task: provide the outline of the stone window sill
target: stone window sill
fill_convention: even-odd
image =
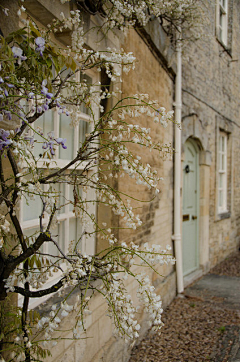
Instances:
[[[221,46],[223,47],[225,52],[231,57],[232,57],[232,49],[230,48],[225,44],[224,44],[220,38],[216,37],[216,39]]]
[[[225,211],[227,212],[219,213],[217,216],[217,221],[218,221],[229,218],[231,217],[231,213],[229,211]]]

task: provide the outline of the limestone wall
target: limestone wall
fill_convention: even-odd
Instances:
[[[209,160],[205,165],[205,171],[200,169],[200,176],[202,187],[202,198],[205,191],[205,201],[201,204],[202,210],[202,220],[206,219],[205,225],[209,224],[209,232],[203,234],[202,243],[205,243],[201,265],[208,268],[213,266],[238,247],[240,231],[239,224],[239,203],[240,199],[239,178],[239,128],[240,124],[239,113],[240,76],[239,61],[240,57],[239,22],[240,6],[238,1],[229,1],[228,46],[224,47],[217,39],[215,29],[215,2],[208,0],[205,4],[206,19],[208,19],[208,26],[204,28],[204,37],[199,41],[186,47],[184,51],[183,72],[183,134],[182,143],[184,152],[184,143],[188,137],[194,137],[199,143],[200,151],[209,153]],[[218,211],[217,204],[218,200],[217,191],[218,184],[217,171],[218,165],[217,156],[219,131],[224,131],[228,135],[227,166],[227,212],[221,215]],[[209,253],[209,262],[207,263],[207,253]]]

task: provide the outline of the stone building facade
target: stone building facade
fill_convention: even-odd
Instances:
[[[205,29],[201,40],[191,44],[184,50],[183,63],[182,96],[183,101],[182,124],[182,136],[183,188],[182,192],[183,204],[183,262],[192,252],[192,264],[183,265],[184,271],[187,275],[191,268],[195,271],[200,270],[204,272],[222,260],[231,252],[239,246],[239,142],[240,70],[239,66],[240,56],[239,47],[240,43],[239,36],[240,30],[239,23],[240,9],[239,2],[230,0],[222,4],[220,0],[216,7],[214,2],[205,0],[204,5],[204,15],[208,20],[208,25]],[[189,155],[194,149],[196,162],[196,171],[197,177],[188,184],[186,178],[190,177],[186,170],[186,166],[193,162]],[[183,186],[192,188],[191,182],[196,182],[193,191],[197,193],[195,211],[190,209],[195,207],[187,199],[188,191]],[[187,215],[198,217],[192,223],[196,224],[195,230],[187,219]],[[189,246],[191,232],[196,241],[195,250]]]
[[[240,212],[238,205],[240,201],[240,170],[239,166],[240,154],[240,123],[239,116],[240,72],[239,68],[240,56],[240,3],[236,0],[228,0],[227,13],[221,24],[228,28],[219,30],[219,21],[222,10],[210,0],[205,0],[206,10],[212,26],[205,30],[207,36],[195,43],[188,44],[184,51],[182,87],[183,106],[182,113],[182,181],[181,195],[182,201],[182,236],[184,285],[204,273],[238,247],[240,234],[239,218]],[[168,110],[173,109],[175,96],[174,88],[177,69],[175,62],[172,62],[174,55],[158,20],[153,20],[143,29],[130,30],[125,38],[110,35],[103,39],[99,33],[87,39],[87,46],[105,50],[108,46],[133,52],[137,59],[137,67],[127,75],[123,75],[122,96],[126,97],[138,93],[148,93],[151,99],[156,99]],[[130,351],[129,345],[113,336],[114,327],[106,314],[106,304],[100,294],[91,299],[89,308],[93,313],[86,318],[86,333],[82,340],[70,340],[70,332],[64,332],[64,339],[51,349],[52,356],[46,360],[50,362],[101,362],[127,362]],[[160,194],[149,203],[133,202],[144,224],[135,231],[127,231],[119,228],[116,234],[119,240],[128,242],[132,240],[139,244],[145,243],[160,244],[163,248],[172,243],[173,219],[174,157],[168,155],[163,159],[153,152],[146,155],[140,152],[142,161],[148,163],[156,169],[163,178]],[[63,10],[67,16],[70,10],[67,2],[60,9],[58,0],[25,0],[24,5],[36,20],[45,26]],[[175,267],[169,265],[158,268],[162,277],[149,270],[149,275],[162,299],[164,307],[168,305],[177,293]],[[143,116],[137,120],[141,126],[153,128],[153,141],[174,145],[174,125],[170,124],[166,129],[152,123]],[[130,178],[120,178],[117,185],[119,191],[129,194],[136,199],[151,200],[152,196],[147,189],[136,185]],[[109,227],[121,226],[121,221],[102,207],[97,210],[99,221],[108,223]],[[85,24],[90,27],[99,24],[100,20],[98,16],[84,13]],[[74,319],[74,312],[63,322],[62,329],[68,330]],[[135,297],[137,285],[129,281],[125,288]],[[142,315],[142,335],[148,328],[146,317]],[[95,247],[97,251],[104,249],[104,243],[97,239]],[[66,45],[70,39],[67,33],[59,41]],[[53,301],[49,299],[42,306],[46,311]]]

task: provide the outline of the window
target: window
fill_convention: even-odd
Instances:
[[[216,31],[218,39],[223,43],[223,45],[227,46],[228,30],[228,0],[217,0],[216,15]]]
[[[223,132],[219,132],[219,139],[218,158],[219,162],[218,167],[218,213],[222,213],[227,211],[227,134]]]
[[[59,167],[62,168],[77,155],[79,144],[83,143],[85,139],[85,135],[91,131],[93,127],[93,120],[86,108],[82,105],[79,121],[74,126],[70,126],[71,118],[63,113],[58,113],[57,110],[48,110],[33,124],[33,128],[38,132],[42,133],[45,138],[52,131],[55,138],[66,138],[67,149],[62,149],[62,147],[56,147],[54,157],[50,159],[43,157],[44,149],[42,148],[43,140],[41,136],[34,133],[34,144],[33,153],[37,161],[37,165],[39,172],[45,172],[47,167],[53,170]],[[68,246],[71,241],[81,239],[81,243],[78,245],[83,253],[94,254],[95,250],[95,244],[94,235],[86,241],[84,237],[81,237],[84,227],[73,211],[73,204],[65,200],[73,201],[73,185],[66,183],[64,179],[59,178],[59,183],[55,184],[50,184],[42,186],[43,193],[50,191],[58,194],[59,206],[64,205],[59,208],[57,215],[58,225],[54,230],[51,230],[54,239],[64,253],[68,253]],[[23,230],[25,236],[33,240],[39,232],[39,219],[42,209],[42,202],[40,197],[35,196],[35,200],[22,198],[20,209],[20,220]],[[59,256],[59,251],[53,243],[49,242],[44,244],[40,252],[47,255],[51,260],[51,256]],[[87,190],[79,189],[78,194],[82,199],[86,199],[90,201],[94,200],[95,196],[92,190]],[[69,171],[74,170],[74,174],[81,173],[86,165],[86,161],[80,164],[71,166]],[[92,84],[96,82],[97,78],[94,73],[90,73],[91,77],[85,74],[87,84]],[[49,279],[46,285],[48,287],[55,283],[60,273],[54,273],[53,277]],[[31,300],[30,307],[33,308],[47,298],[43,297],[38,300]],[[43,227],[48,225],[49,215],[45,211],[43,219]],[[95,203],[89,202],[89,210],[90,214],[95,213]],[[97,116],[98,110],[93,107],[94,116]],[[24,177],[29,180],[34,176],[30,174]],[[31,136],[33,132],[30,128],[27,135]],[[22,166],[27,170],[27,165]]]

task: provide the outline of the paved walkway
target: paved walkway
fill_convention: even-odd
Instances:
[[[239,311],[240,315],[240,277],[223,276],[212,274],[207,274],[187,288],[184,293],[187,296],[193,297],[200,298],[205,301],[214,300],[219,307],[223,307]],[[216,351],[215,361],[218,362],[224,361],[225,362],[240,362],[240,326],[230,326],[226,327],[225,336],[223,341],[221,350]]]

